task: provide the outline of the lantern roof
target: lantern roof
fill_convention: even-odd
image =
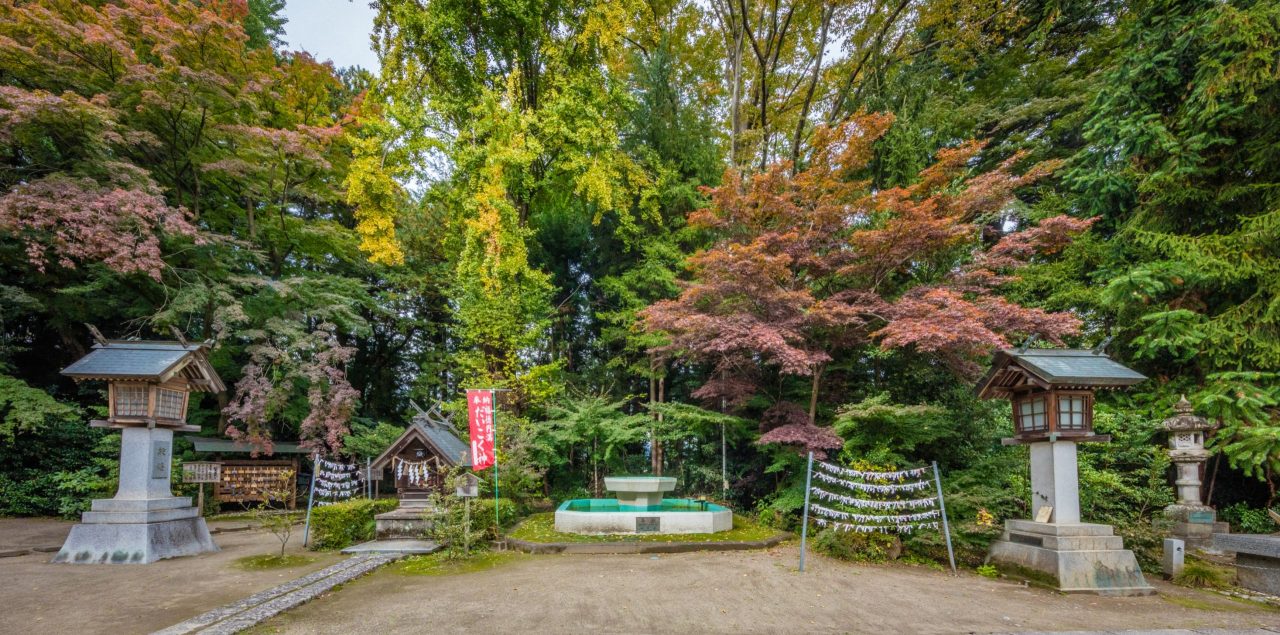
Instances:
[[[187,380],[194,390],[204,392],[224,392],[226,388],[209,361],[207,355],[209,348],[207,344],[171,341],[105,340],[93,345],[91,352],[64,369],[60,373],[78,381],[87,380],[164,382],[180,375]]]
[[[1172,432],[1195,431],[1212,430],[1215,426],[1206,419],[1194,414],[1192,405],[1183,394],[1174,407],[1176,415],[1162,421],[1162,426],[1167,430]]]
[[[1089,389],[1126,387],[1148,379],[1144,375],[1115,361],[1101,351],[1082,349],[1005,349],[995,353],[991,368],[978,384],[975,390],[980,398],[1007,397],[1016,387],[1033,386],[1043,389]]]

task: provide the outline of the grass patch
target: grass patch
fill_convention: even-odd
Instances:
[[[443,552],[406,558],[395,565],[394,571],[401,574],[434,576],[463,574],[491,569],[524,557],[526,555],[512,551],[483,551],[466,558],[448,559]]]
[[[1230,578],[1229,571],[1206,562],[1194,561],[1185,562],[1183,570],[1173,578],[1173,582],[1178,585],[1199,588],[1223,588],[1227,586]]]
[[[554,527],[554,512],[531,515],[510,533],[509,537],[524,541],[542,543],[586,543],[631,542],[656,543],[754,541],[763,540],[776,535],[778,531],[753,522],[746,518],[735,514],[733,518],[733,528],[728,531],[706,534],[628,534],[586,535],[557,532]]]
[[[289,554],[282,557],[277,554],[266,554],[239,558],[234,562],[235,566],[244,570],[264,570],[295,567],[315,562],[316,558],[308,556]]]

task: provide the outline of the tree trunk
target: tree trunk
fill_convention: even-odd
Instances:
[[[659,439],[655,438],[655,447],[657,459],[656,462],[656,470],[655,475],[661,476],[663,471],[664,453],[664,449],[663,442]],[[658,403],[665,403],[665,378],[661,376],[658,380]],[[658,429],[661,430],[664,419],[663,413],[658,412]]]
[[[809,113],[819,78],[830,23],[834,14],[835,8],[833,4],[829,9],[824,7],[819,40],[818,49],[806,95],[802,103],[802,107],[794,137],[791,155],[793,176],[798,172],[800,148]]]
[[[823,369],[822,365],[815,365],[813,372],[809,410],[809,421],[810,425],[815,425],[816,421],[816,411],[821,374]]]

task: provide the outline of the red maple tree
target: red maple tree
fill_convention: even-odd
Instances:
[[[989,172],[971,175],[971,163],[984,144],[971,141],[942,151],[911,185],[876,191],[860,176],[872,160],[874,144],[893,124],[891,114],[866,114],[815,132],[811,162],[794,174],[786,161],[750,177],[730,170],[719,187],[708,190],[712,204],[689,215],[690,225],[714,235],[714,245],[688,258],[692,278],[678,298],[657,302],[642,313],[648,329],[667,334],[667,341],[652,352],[712,364],[712,378],[693,393],[698,398],[737,407],[759,392],[759,382],[769,368],[781,374],[812,377],[808,415],[768,430],[760,441],[798,444],[818,452],[832,448],[835,435],[814,425],[822,369],[836,351],[873,342],[885,348],[910,347],[944,361],[961,373],[975,373],[977,357],[1032,333],[1054,343],[1080,327],[1076,317],[1017,305],[995,294],[999,286],[1013,279],[1014,271],[1037,255],[1059,249],[1093,221],[1058,216],[1009,234],[990,246],[982,242],[983,227],[1013,199],[1015,190],[1050,174],[1058,164],[1045,161],[1018,175],[1014,167],[1025,157],[1016,154]]]

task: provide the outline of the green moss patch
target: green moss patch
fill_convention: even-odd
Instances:
[[[421,575],[434,576],[463,574],[491,569],[525,557],[525,555],[518,552],[504,551],[488,551],[477,553],[469,557],[450,559],[444,552],[407,558],[395,564],[393,571],[406,575]]]
[[[719,542],[741,542],[765,540],[779,533],[775,530],[753,522],[743,516],[733,515],[733,529],[728,531],[703,534],[627,534],[585,535],[559,532],[554,529],[554,512],[531,515],[509,534],[509,538],[536,543],[605,543],[628,542],[658,543]]]
[[[310,564],[317,560],[313,557],[298,555],[288,555],[268,554],[264,555],[249,556],[237,559],[233,564],[238,568],[246,570],[264,570],[295,567]]]

